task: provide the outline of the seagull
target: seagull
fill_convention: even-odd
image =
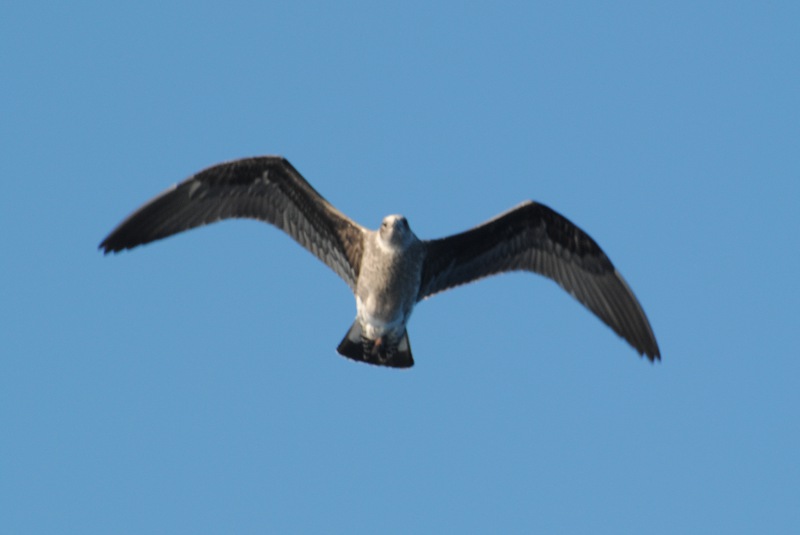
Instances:
[[[403,215],[387,215],[377,231],[360,226],[324,199],[284,157],[260,156],[216,164],[169,188],[134,212],[103,240],[99,247],[105,254],[129,249],[220,220],[232,218],[252,218],[277,226],[329,267],[348,284],[356,299],[356,317],[336,352],[358,362],[405,369],[414,364],[406,325],[417,302],[441,292],[498,273],[521,270],[537,273],[553,280],[631,345],[640,354],[652,361],[660,358],[659,348],[647,317],[627,283],[595,241],[571,221],[541,203],[527,201],[466,232],[434,240],[419,240]]]

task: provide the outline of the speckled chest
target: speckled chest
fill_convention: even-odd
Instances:
[[[356,292],[356,296],[359,307],[359,314],[368,321],[386,323],[405,322],[416,302],[421,276],[423,257],[420,243],[416,242],[403,249],[387,247],[380,243],[374,236],[373,241],[366,249],[362,261]]]

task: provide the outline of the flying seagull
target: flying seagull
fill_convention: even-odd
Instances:
[[[264,156],[236,160],[211,166],[160,194],[125,219],[99,246],[106,254],[133,248],[190,229],[228,218],[253,218],[277,226],[331,268],[349,285],[356,298],[357,317],[337,349],[342,356],[376,365],[404,368],[414,365],[406,325],[416,303],[442,291],[498,273],[521,270],[538,273],[555,281],[642,354],[652,361],[661,357],[651,326],[633,292],[595,241],[569,220],[543,204],[528,201],[466,232],[435,240],[419,240],[403,215],[386,216],[375,232],[357,224],[324,199],[286,159],[278,156]]]

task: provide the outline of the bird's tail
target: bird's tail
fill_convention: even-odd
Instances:
[[[350,359],[376,365],[400,368],[407,368],[413,366],[414,362],[411,352],[407,330],[397,344],[387,343],[380,341],[370,340],[364,337],[360,323],[356,319],[337,348],[338,353]]]

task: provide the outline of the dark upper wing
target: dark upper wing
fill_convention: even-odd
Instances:
[[[497,273],[516,270],[526,270],[541,274],[555,281],[634,347],[641,354],[646,354],[651,361],[660,357],[660,352],[650,325],[640,305],[627,284],[601,249],[586,233],[564,217],[542,204],[527,202],[469,231],[438,240],[426,241],[427,252],[418,299],[422,299],[455,286]]]
[[[286,159],[274,156],[264,156],[238,160],[213,166],[202,171],[162,193],[141,207],[118,226],[99,246],[105,253],[121,251],[167,237],[176,233],[228,218],[253,218],[273,224],[284,231],[330,267],[354,289],[362,255],[364,229],[333,207],[304,179]]]

